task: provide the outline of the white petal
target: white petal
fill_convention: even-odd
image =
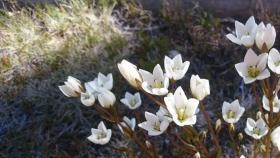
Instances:
[[[256,63],[260,60],[259,59],[257,55],[252,49],[248,49],[248,52],[247,50],[246,54],[244,58],[244,62],[249,66],[254,66],[258,64]]]
[[[268,69],[265,69],[262,73],[261,71],[261,75],[260,73],[258,77],[257,75],[257,79],[259,80],[262,80],[267,78],[270,77],[270,71],[269,73]]]
[[[232,34],[227,34],[226,37],[231,41],[234,43],[238,44],[239,45],[243,44],[242,43],[241,40],[236,37]]]

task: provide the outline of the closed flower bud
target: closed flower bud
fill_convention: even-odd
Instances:
[[[221,129],[221,125],[222,123],[221,119],[219,119],[216,121],[215,128],[218,133]]]
[[[242,133],[239,133],[238,136],[239,141],[242,141],[244,137]]]
[[[136,66],[133,64],[125,60],[122,60],[121,63],[118,63],[118,68],[123,77],[129,82],[129,84],[136,88],[140,88],[137,86],[139,86],[137,82],[137,81],[142,82],[142,79],[138,71],[137,66]]]
[[[262,118],[262,114],[259,110],[256,115],[256,119],[258,119]]]
[[[205,79],[201,79],[198,75],[192,75],[190,81],[190,86],[192,94],[195,98],[199,100],[203,100],[204,98],[210,94],[210,89],[209,80]]]
[[[200,153],[198,151],[194,156],[194,158],[201,158]]]
[[[114,105],[116,100],[115,96],[112,92],[108,90],[104,90],[103,92],[98,95],[98,100],[101,106],[105,108],[109,108]]]

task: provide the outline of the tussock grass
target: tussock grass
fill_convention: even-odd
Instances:
[[[121,29],[116,23],[116,19],[112,15],[114,5],[107,7],[89,7],[87,1],[79,0],[71,0],[71,1],[58,4],[58,6],[52,5],[36,6],[32,9],[28,8],[22,8],[21,10],[10,12],[6,11],[2,11],[0,17],[0,47],[4,53],[0,53],[1,58],[0,65],[0,72],[2,77],[15,71],[14,69],[20,67],[25,67],[21,70],[31,71],[29,69],[34,63],[39,64],[45,63],[52,68],[59,69],[59,61],[70,62],[77,60],[83,56],[87,56],[94,59],[98,55],[108,53],[115,53],[126,44],[126,40]],[[116,49],[105,49],[113,47]],[[13,77],[8,78],[13,79]]]

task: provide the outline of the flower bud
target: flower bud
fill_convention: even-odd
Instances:
[[[93,95],[86,93],[81,93],[81,100],[82,104],[86,106],[90,106],[94,105],[95,101],[95,97]]]
[[[258,120],[258,119],[262,118],[262,114],[259,110],[256,115],[256,119]]]
[[[115,96],[112,92],[108,90],[105,90],[101,92],[98,96],[98,100],[102,107],[107,108],[109,108],[114,105],[116,100]]]
[[[137,82],[142,82],[142,79],[138,71],[137,67],[133,64],[125,60],[122,60],[121,63],[118,63],[118,68],[123,77],[129,82],[129,84],[136,88],[138,88],[138,86],[139,86]]]
[[[266,27],[262,21],[259,25],[258,25],[255,39],[257,47],[261,50],[261,51],[266,52],[271,49],[274,44],[276,36],[276,32],[274,26],[270,25],[272,24],[267,24]]]
[[[151,148],[151,144],[147,139],[145,142],[147,148]]]
[[[242,133],[239,133],[238,136],[239,141],[242,141],[244,137]]]
[[[210,94],[210,89],[209,80],[205,79],[201,79],[198,75],[192,75],[190,81],[190,86],[192,94],[195,98],[199,100],[203,100],[204,98]]]
[[[194,156],[194,158],[201,158],[200,153],[198,151]]]
[[[216,121],[215,128],[217,132],[217,133],[221,130],[221,126],[222,122],[221,119],[219,119]]]

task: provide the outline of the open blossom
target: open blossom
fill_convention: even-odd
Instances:
[[[259,55],[255,54],[255,52],[251,49],[249,49],[246,54],[243,62],[234,65],[238,73],[243,79],[246,85],[247,84],[251,83],[257,80],[262,80],[266,78],[270,77],[270,73],[268,69],[266,67],[267,62],[267,58],[268,54],[267,53],[263,53]]]
[[[277,49],[273,48],[272,48],[269,53],[268,58],[268,66],[270,69],[270,70],[279,75],[280,73],[280,54]]]
[[[118,63],[118,68],[123,77],[129,82],[129,84],[136,88],[138,88],[138,84],[137,81],[142,82],[142,79],[138,71],[137,66],[136,66],[133,64],[125,60],[122,60],[121,63]]]
[[[173,121],[172,116],[167,109],[166,109],[161,106],[160,107],[159,109],[156,113],[156,115],[163,120],[164,119],[169,120],[167,121],[172,122]]]
[[[273,111],[274,113],[278,113],[280,110],[280,99],[279,101],[278,96],[275,96],[273,102],[272,101]],[[270,111],[270,107],[268,98],[264,95],[262,99],[263,107],[265,110]]]
[[[109,108],[115,104],[116,100],[115,96],[112,92],[108,90],[104,90],[103,92],[98,95],[98,100],[101,106],[105,108]]]
[[[256,35],[255,39],[257,47],[261,50],[266,50],[266,51],[270,49],[274,44],[276,37],[276,32],[274,26],[270,25],[272,24],[267,24],[266,27],[262,21],[258,26],[257,28]]]
[[[81,83],[79,80],[71,76],[68,76],[67,82],[66,80],[64,83],[64,85],[60,86],[59,87],[59,88],[64,95],[68,97],[78,97],[83,90]]]
[[[240,101],[236,100],[231,103],[225,102],[223,104],[222,110],[223,118],[226,122],[232,124],[238,122],[241,117],[243,114],[245,110],[245,108],[240,106],[239,102]]]
[[[105,89],[106,90],[111,90],[113,87],[113,78],[111,73],[109,73],[106,77],[104,74],[100,73],[98,73],[98,77],[96,77],[93,81],[87,82],[86,81],[85,86],[87,93],[89,93],[95,96],[96,96],[100,93]]]
[[[102,145],[107,144],[110,140],[112,133],[111,129],[107,129],[104,123],[101,121],[99,124],[97,129],[92,128],[91,130],[91,134],[87,139],[96,144],[98,144]]]
[[[275,146],[277,147],[280,152],[280,126],[276,128],[276,130],[275,128],[271,134],[271,138],[272,142],[274,145]]]
[[[122,125],[118,125],[119,128],[122,133],[124,133],[123,127],[128,128],[129,128],[133,131],[134,131],[136,124],[136,120],[137,119],[133,118],[130,119],[126,116],[123,117],[123,122],[119,123]]]
[[[166,95],[168,92],[169,83],[169,79],[163,72],[159,64],[158,64],[154,67],[153,72],[154,73],[151,73],[147,71],[140,69],[139,72],[141,75],[143,79],[142,88],[147,92],[154,95]]]
[[[190,86],[192,94],[195,98],[199,100],[203,100],[204,98],[210,94],[210,89],[209,80],[205,79],[201,79],[198,75],[192,75],[190,81]]]
[[[257,25],[253,16],[251,16],[247,21],[245,24],[245,25],[239,22],[240,21],[235,21],[235,32],[236,36],[232,34],[227,34],[226,37],[234,43],[238,44],[239,45],[243,45],[247,47],[252,47],[254,44],[256,32]]]
[[[185,94],[185,93],[181,87],[178,87],[175,92],[174,94],[170,93],[169,93],[167,97],[164,98],[164,100],[168,110],[172,116],[173,120],[177,125],[181,126],[190,125],[194,125],[196,122],[197,118],[196,113],[198,108],[199,102],[197,99],[192,98],[188,99]]]
[[[95,96],[91,94],[87,93],[81,93],[81,100],[82,104],[86,106],[90,106],[94,105],[95,101]]]
[[[120,101],[130,109],[133,109],[131,110],[138,108],[140,105],[141,107],[142,102],[141,100],[140,93],[135,93],[134,95],[128,92],[125,93],[125,98],[122,98]]]
[[[181,54],[178,54],[172,59],[167,56],[165,56],[164,63],[164,65],[167,77],[174,80],[178,80],[182,79],[185,75],[189,67],[190,63],[189,61],[182,62],[182,58]]]
[[[268,128],[265,122],[262,118],[260,118],[255,122],[253,119],[249,118],[247,120],[245,131],[246,134],[254,138],[255,139],[259,139],[266,135],[268,132]]]
[[[152,136],[156,136],[161,134],[168,128],[169,124],[168,120],[162,119],[156,115],[153,114],[148,112],[145,112],[145,115],[146,121],[139,124],[138,125],[139,127],[144,129],[147,130],[149,135]]]

